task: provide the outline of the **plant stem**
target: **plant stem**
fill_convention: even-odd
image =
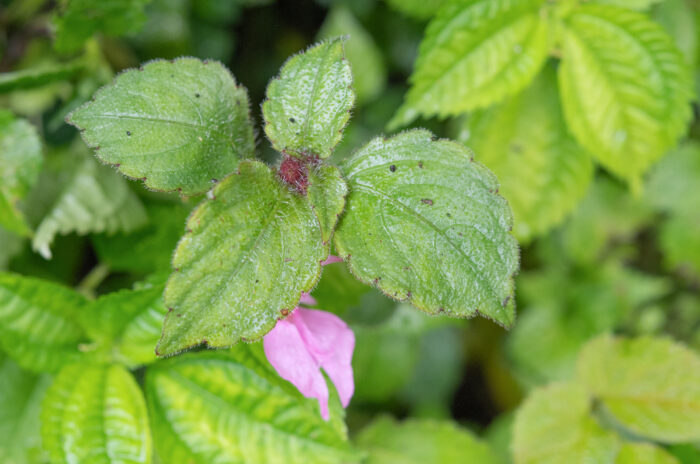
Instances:
[[[93,299],[95,298],[95,290],[104,280],[110,274],[110,269],[106,264],[100,263],[91,270],[82,280],[77,286],[77,290],[88,298]]]

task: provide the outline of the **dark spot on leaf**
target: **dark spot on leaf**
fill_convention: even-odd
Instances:
[[[523,150],[523,148],[521,144],[517,143],[512,143],[510,149],[515,153],[521,153]]]
[[[406,295],[407,298],[411,298],[412,296],[412,292],[410,291],[408,291]]]
[[[287,309],[283,309],[280,311],[282,315],[286,317],[287,316],[289,315],[289,310]]]
[[[423,162],[421,161],[419,161],[418,166],[419,168],[423,169]]]
[[[449,217],[453,217],[452,216],[449,212],[445,214],[447,215],[445,216]]]
[[[428,198],[424,198],[420,201],[424,204],[431,206],[434,204],[433,200]]]
[[[503,308],[504,306],[505,308],[510,300],[511,296],[508,296],[503,300],[502,304]]]
[[[442,313],[446,311],[445,310],[443,307],[439,307],[441,308],[438,308],[438,313]]]
[[[177,315],[178,318],[182,316],[181,312],[180,314],[179,312]]]
[[[173,308],[168,308],[168,311],[169,313],[173,311]]]
[[[200,94],[199,93],[195,93],[195,97],[198,98],[200,97]]]
[[[294,118],[290,117],[289,120],[289,122],[294,123],[296,122]]]
[[[126,135],[129,136],[131,136],[131,132],[130,131],[126,131]]]
[[[396,166],[392,164],[389,168],[391,172],[395,172],[396,170]]]

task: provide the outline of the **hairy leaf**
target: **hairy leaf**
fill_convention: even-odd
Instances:
[[[471,152],[459,144],[444,140],[434,141],[428,131],[414,130],[389,139],[376,138],[345,162],[342,169],[349,186],[348,202],[334,239],[337,250],[349,264],[353,273],[364,282],[372,283],[392,298],[408,301],[430,314],[444,313],[451,316],[464,317],[482,314],[506,326],[514,322],[513,285],[512,276],[518,268],[519,260],[517,243],[509,232],[512,225],[511,213],[505,200],[496,194],[498,186],[495,176],[483,166],[473,161]]]
[[[262,109],[265,122],[265,133],[276,150],[297,156],[316,156],[326,159],[342,137],[342,132],[349,119],[355,96],[352,86],[352,75],[349,63],[344,56],[343,45],[344,39],[337,38],[316,45],[306,51],[292,57],[283,66],[278,77],[270,82]]]
[[[97,32],[111,36],[119,36],[138,30],[145,21],[144,6],[151,0],[114,0],[104,1],[84,0],[66,0],[61,3],[61,7],[54,19],[55,35],[54,47],[61,52],[73,52],[79,50],[87,39]]]
[[[152,462],[152,447],[147,410],[141,390],[132,375],[124,368],[117,365],[93,366],[81,364],[68,366],[62,369],[47,392],[43,403],[41,416],[43,445],[50,455],[52,463],[69,464],[79,464],[91,462],[110,464],[147,464]]]
[[[548,67],[530,88],[502,105],[475,114],[467,120],[468,137],[465,142],[475,151],[478,160],[482,162],[496,174],[501,185],[501,191],[513,210],[515,236],[525,242],[545,233],[564,219],[582,199],[592,179],[593,167],[590,157],[569,135],[565,126],[556,87],[556,76],[552,67]]]
[[[212,199],[205,201],[191,215],[187,224],[188,230],[176,249],[172,264],[175,269],[166,287],[165,303],[169,310],[157,352],[165,356],[204,342],[213,347],[230,346],[242,339],[256,340],[272,329],[277,320],[295,308],[302,292],[311,290],[320,276],[320,264],[328,255],[328,247],[323,245],[319,222],[306,198],[282,183],[269,168],[260,162],[247,161],[240,164],[239,173],[226,178],[213,189]]]
[[[662,448],[653,445],[649,443],[627,443],[622,446],[614,464],[680,464],[677,459]]]
[[[602,428],[590,414],[590,400],[584,388],[578,385],[561,383],[534,390],[518,410],[514,424],[512,449],[515,464],[585,464],[589,463],[604,464],[613,464],[620,445],[615,434]]]
[[[352,67],[353,86],[359,103],[367,102],[373,100],[382,92],[386,83],[387,73],[382,54],[373,38],[363,27],[348,8],[338,3],[329,12],[318,34],[320,38],[331,38],[339,36],[349,36],[344,46],[346,55]]]
[[[336,463],[355,462],[347,442],[338,404],[332,404],[331,419],[327,422],[320,417],[317,401],[303,398],[291,385],[279,378],[269,365],[258,345],[240,345],[230,352],[209,352],[183,356],[158,364],[147,373],[146,390],[157,450],[162,462],[204,464],[217,462],[252,464],[274,462],[293,464]]]
[[[4,464],[39,464],[45,462],[41,448],[40,427],[39,417],[41,401],[50,380],[48,376],[37,376],[24,371],[16,364],[8,359],[0,360],[0,461]]]
[[[313,210],[317,217],[321,228],[323,242],[327,244],[330,240],[332,234],[340,216],[345,206],[345,198],[347,194],[347,185],[341,176],[337,168],[331,165],[323,164],[309,169],[309,177],[308,198]]]
[[[563,58],[559,70],[559,79],[564,111],[569,128],[578,141],[605,167],[617,175],[635,184],[648,167],[674,145],[685,130],[691,115],[690,100],[692,93],[690,75],[682,56],[666,33],[645,15],[608,6],[584,5],[568,17],[562,35]]]
[[[37,181],[43,161],[41,150],[41,143],[35,128],[25,120],[17,119],[8,111],[0,109],[0,225],[6,229],[17,234],[26,235],[30,234],[30,230],[18,205],[24,198]]]
[[[610,336],[604,336],[591,341],[583,350],[578,361],[578,376],[591,392],[600,399],[605,407],[621,425],[637,434],[659,441],[675,443],[700,440],[700,357],[689,349],[668,339],[652,338],[623,339]]]
[[[143,180],[148,188],[157,190],[178,191],[187,196],[208,191],[212,184],[235,170],[240,159],[253,156],[255,143],[246,90],[237,84],[231,74],[221,63],[190,58],[181,58],[173,61],[156,60],[119,75],[112,84],[100,90],[92,101],[79,108],[68,116],[67,121],[79,128],[86,143],[97,150],[97,156],[104,162],[115,165],[126,176]]]
[[[57,234],[66,234],[74,232],[82,235],[94,232],[114,233],[118,231],[131,231],[145,224],[148,218],[137,196],[130,190],[128,184],[110,168],[77,153],[65,152],[53,157],[49,169],[42,173],[41,180],[42,188],[33,201],[40,204],[35,212],[43,212],[32,242],[32,248],[48,260],[52,256],[50,246]]]
[[[45,371],[52,372],[58,370],[62,365],[77,361],[81,356],[78,345],[85,341],[85,335],[76,321],[79,314],[86,309],[87,302],[80,294],[62,286],[50,282],[8,273],[0,273],[0,342],[4,350],[25,369],[38,372]]]
[[[107,348],[115,360],[130,366],[150,363],[156,361],[155,348],[160,337],[166,310],[163,301],[164,279],[156,279],[160,282],[142,284],[132,290],[126,289],[104,295],[95,301],[81,315],[81,323],[90,337]]]
[[[482,442],[469,432],[448,421],[420,420],[414,419],[399,423],[387,417],[381,417],[364,429],[357,438],[358,445],[369,454],[368,464],[452,464],[465,463],[494,464],[499,462],[486,443]]]
[[[422,42],[411,80],[412,85],[402,106],[389,124],[392,129],[408,124],[420,115],[445,117],[488,106],[516,93],[528,85],[544,64],[549,48],[550,25],[542,10],[545,0],[455,0],[446,4],[429,24]]]

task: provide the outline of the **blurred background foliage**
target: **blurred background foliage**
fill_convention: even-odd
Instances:
[[[328,265],[314,294],[319,307],[342,316],[355,329],[357,340],[354,365],[357,389],[347,416],[349,431],[370,448],[388,432],[396,446],[433,436],[426,423],[406,423],[398,433],[386,431],[399,427],[386,417],[363,430],[378,415],[451,420],[479,433],[504,462],[510,462],[509,446],[514,411],[533,388],[573,378],[581,346],[600,334],[665,335],[700,351],[700,125],[695,117],[684,140],[652,168],[637,192],[583,158],[565,130],[555,142],[543,141],[538,131],[563,125],[552,76],[556,64],[551,62],[534,84],[519,95],[485,111],[448,120],[429,119],[413,124],[465,142],[481,161],[498,173],[502,191],[521,212],[528,209],[528,222],[516,223],[515,231],[522,244],[522,268],[517,280],[518,321],[510,333],[483,319],[464,321],[428,317],[357,282],[342,264]],[[20,205],[25,221],[0,220],[0,268],[73,286],[92,296],[128,287],[152,274],[168,271],[170,257],[195,198],[186,200],[145,190],[139,183],[112,178],[104,194],[129,196],[129,211],[142,210],[142,217],[116,225],[106,219],[117,213],[109,211],[86,218],[51,217],[57,197],[80,175],[112,177],[117,174],[92,162],[75,130],[64,123],[65,116],[121,71],[152,59],[187,55],[223,61],[250,93],[254,119],[261,124],[260,106],[267,84],[288,56],[327,36],[349,35],[346,51],[353,68],[358,105],[333,159],[338,162],[384,129],[402,102],[426,25],[444,0],[123,0],[130,6],[112,11],[113,1],[0,0],[0,128],[22,117],[38,135],[45,160],[37,186]],[[652,6],[650,15],[669,32],[698,77],[699,4],[690,0],[664,0]],[[543,151],[552,155],[543,162],[562,162],[555,172],[577,171],[577,176],[549,196],[549,186],[523,187],[537,172]],[[49,261],[35,252],[24,228],[40,230],[43,224],[53,257]],[[697,448],[689,445],[671,449],[681,462],[700,462]],[[448,447],[470,436],[455,436],[450,424],[436,434]],[[257,145],[266,160],[275,162],[275,153],[260,132]],[[498,153],[513,149],[523,154],[521,165],[508,164]],[[88,175],[73,166],[88,163]]]

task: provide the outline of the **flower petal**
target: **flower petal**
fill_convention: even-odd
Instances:
[[[341,262],[342,262],[342,258],[333,255],[329,255],[327,259],[320,264],[323,266],[334,263]]]
[[[354,392],[353,372],[351,363],[355,344],[355,337],[352,331],[343,320],[329,312],[299,308],[293,313],[291,322],[296,326],[308,350],[317,362],[326,372],[334,384],[339,394],[343,407],[347,406]]]
[[[266,356],[268,360],[282,378],[290,382],[307,398],[317,398],[321,411],[321,416],[327,421],[329,417],[328,404],[328,390],[326,382],[320,370],[316,361],[308,351],[306,345],[295,324],[290,321],[295,315],[298,310],[287,319],[278,321],[274,329],[264,336],[263,343]]]
[[[317,301],[311,296],[307,293],[302,293],[300,299],[300,304],[313,305],[317,304]]]

